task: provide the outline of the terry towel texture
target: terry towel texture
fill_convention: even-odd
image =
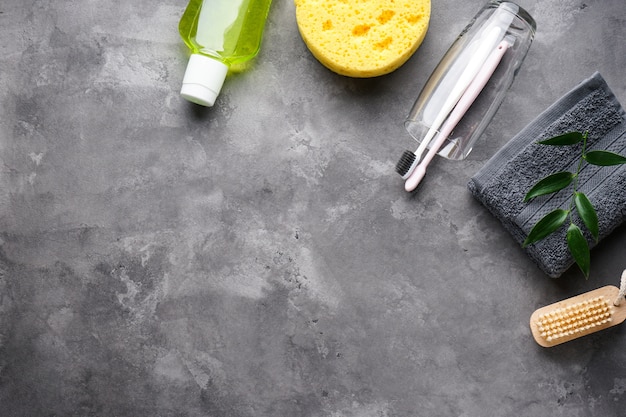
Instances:
[[[626,155],[626,120],[624,110],[600,74],[595,73],[561,98],[541,114],[498,151],[468,183],[469,191],[495,216],[521,245],[536,222],[549,212],[557,208],[568,209],[572,193],[571,186],[554,194],[538,197],[528,203],[523,202],[524,196],[537,181],[551,174],[561,171],[575,172],[580,157],[581,145],[565,146],[554,146],[540,145],[535,142],[571,131],[588,132],[587,150],[607,150]],[[599,222],[600,241],[626,220],[626,165],[599,167],[585,163],[579,177],[578,189],[586,194],[597,211]],[[525,248],[526,252],[546,274],[554,278],[558,277],[574,263],[566,243],[566,226],[539,242]],[[578,217],[574,214],[574,220],[584,232],[591,247],[596,244]]]

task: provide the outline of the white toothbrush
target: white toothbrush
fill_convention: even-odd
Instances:
[[[475,100],[486,84],[497,67],[507,49],[512,46],[514,39],[512,36],[506,36],[487,58],[479,72],[475,76],[458,101],[446,121],[433,144],[424,159],[420,161],[405,181],[405,190],[409,192],[413,191],[419,184],[424,177],[428,165],[432,160],[454,128]]]

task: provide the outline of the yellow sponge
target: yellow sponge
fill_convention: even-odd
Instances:
[[[342,75],[362,78],[379,76],[393,71],[405,63],[421,44],[426,34],[430,18],[430,0],[295,0],[297,22],[301,36],[312,54],[324,65],[331,70]]]

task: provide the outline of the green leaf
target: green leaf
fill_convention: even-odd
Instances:
[[[546,215],[535,224],[528,235],[522,246],[525,247],[543,239],[561,227],[567,218],[569,210],[557,209]]]
[[[537,142],[540,144],[558,146],[567,145],[572,145],[581,142],[583,139],[583,134],[579,132],[569,132],[564,134],[545,140]]]
[[[587,241],[586,241],[580,228],[572,223],[569,227],[567,233],[567,241],[568,247],[576,263],[584,274],[587,279],[590,271],[590,252]]]
[[[626,157],[609,151],[595,150],[597,151],[591,151],[586,153],[583,157],[588,163],[599,166],[610,166],[615,165],[626,164]]]
[[[597,243],[598,240],[599,232],[598,219],[597,214],[593,206],[589,200],[584,193],[580,192],[576,192],[574,195],[574,200],[578,213],[585,225],[589,230]]]
[[[529,190],[524,199],[525,203],[526,202],[533,198],[538,196],[552,193],[563,189],[569,185],[575,177],[575,174],[568,172],[559,172],[554,174],[550,175],[539,181]]]

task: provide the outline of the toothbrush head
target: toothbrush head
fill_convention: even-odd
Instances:
[[[397,163],[395,169],[397,173],[401,175],[403,179],[407,179],[411,174],[419,162],[417,156],[413,151],[405,150],[402,155],[400,159]]]
[[[618,298],[619,288],[612,286],[607,286],[540,308],[533,313],[530,320],[531,331],[536,342],[543,347],[552,347],[622,323],[626,318],[626,306],[616,306],[614,301]]]

